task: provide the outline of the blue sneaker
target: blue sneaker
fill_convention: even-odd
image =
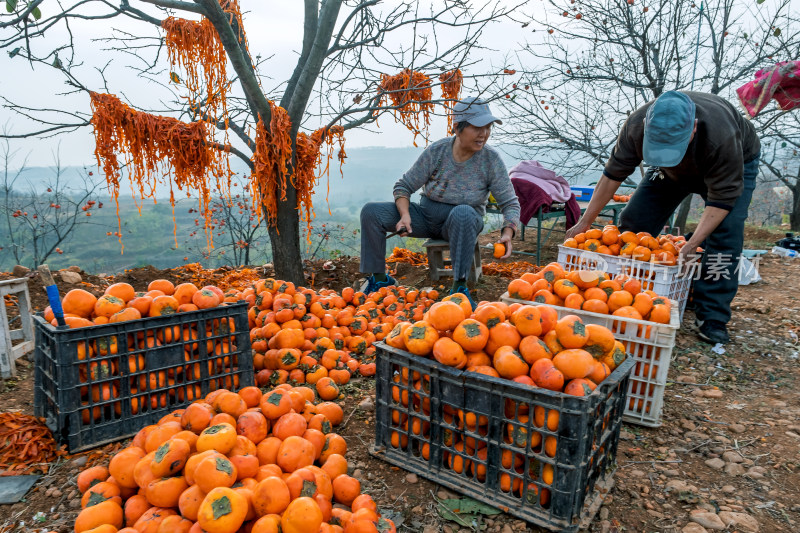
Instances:
[[[383,287],[387,287],[397,285],[396,280],[392,276],[388,275],[386,280],[380,282],[375,280],[374,275],[370,275],[362,286],[361,290],[366,296],[374,292]]]
[[[472,298],[469,290],[466,285],[460,285],[450,290],[450,295],[457,294],[455,293],[460,293],[466,296],[472,307],[473,311],[476,309],[477,305]]]

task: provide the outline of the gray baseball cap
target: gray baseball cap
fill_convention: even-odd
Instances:
[[[691,139],[695,120],[696,106],[689,96],[684,93],[676,91],[667,91],[660,95],[647,110],[645,121],[643,143],[643,159],[647,165],[669,168],[677,166],[684,157]]]
[[[502,124],[502,121],[492,115],[488,104],[477,97],[466,97],[455,104],[453,111],[453,122],[467,122],[472,125],[478,127],[482,127],[492,123]]]

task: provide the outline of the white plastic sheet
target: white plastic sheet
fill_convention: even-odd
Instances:
[[[761,277],[758,271],[758,260],[752,261],[741,255],[738,270],[739,285],[747,285],[761,281]]]

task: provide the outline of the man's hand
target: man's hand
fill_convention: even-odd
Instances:
[[[611,179],[603,174],[598,181],[591,199],[583,214],[575,225],[566,232],[566,238],[571,238],[580,233],[587,231],[591,226],[604,208],[616,193],[622,182]]]
[[[400,219],[396,225],[396,230],[400,231],[403,227],[405,231],[399,234],[399,236],[406,236],[412,233],[411,218],[409,213],[407,213],[403,215],[402,214]]]
[[[498,242],[504,245],[505,249],[505,254],[500,259],[506,259],[510,257],[512,252],[512,233],[510,229],[507,228],[503,230],[501,237]]]
[[[688,263],[693,260],[697,259],[699,255],[697,251],[696,251],[700,244],[700,243],[694,241],[694,239],[689,239],[680,250],[678,260],[679,264],[684,264]]]
[[[566,238],[572,238],[576,235],[584,232],[588,230],[591,225],[591,221],[586,221],[582,216],[573,227],[566,231]]]
[[[728,215],[730,211],[714,206],[706,206],[701,216],[700,220],[691,237],[681,249],[679,255],[680,260],[687,261],[697,254],[697,249],[706,239],[711,234],[716,230],[719,225]],[[738,258],[733,259],[738,260]]]

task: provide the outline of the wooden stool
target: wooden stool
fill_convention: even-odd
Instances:
[[[429,269],[429,275],[431,280],[435,281],[439,279],[443,276],[453,276],[453,272],[452,268],[445,268],[445,266],[452,266],[452,262],[450,258],[449,241],[441,240],[428,239],[423,245],[426,249]],[[474,253],[473,264],[468,274],[468,281],[477,282],[480,277],[482,272],[480,248],[478,243],[476,242]],[[448,255],[445,259],[445,251]]]
[[[0,376],[5,378],[16,375],[15,360],[33,350],[34,344],[32,320],[30,312],[30,301],[27,282],[24,278],[0,281],[0,331],[0,370]],[[16,297],[21,327],[12,330],[8,317],[5,299],[7,295]],[[22,340],[25,341],[12,347],[12,341]]]

